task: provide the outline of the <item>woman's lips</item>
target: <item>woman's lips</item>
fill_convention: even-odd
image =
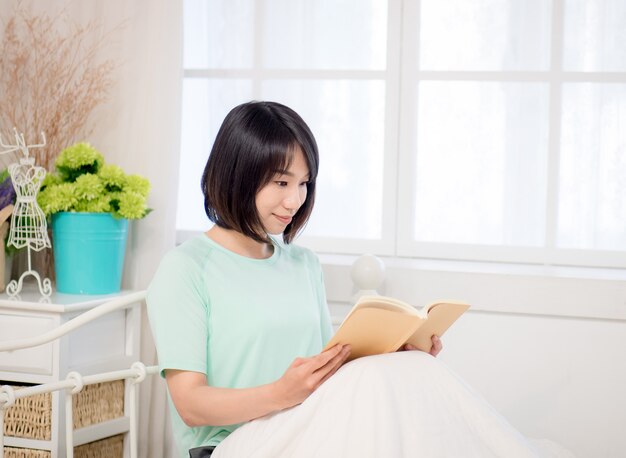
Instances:
[[[284,216],[274,215],[279,221],[285,225],[287,225],[292,221],[292,217],[290,216]]]

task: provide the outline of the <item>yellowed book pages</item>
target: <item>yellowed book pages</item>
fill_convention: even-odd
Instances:
[[[344,320],[337,332],[324,348],[327,349],[339,343],[351,345],[351,354],[349,360],[364,356],[386,353],[396,351],[407,342],[424,351],[429,351],[432,345],[431,340],[433,335],[442,336],[445,332],[470,306],[466,303],[455,301],[440,301],[418,310],[408,304],[393,298],[382,296],[364,296],[358,301]]]

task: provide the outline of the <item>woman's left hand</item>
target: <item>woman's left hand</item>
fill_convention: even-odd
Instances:
[[[436,357],[441,351],[443,347],[442,343],[439,337],[433,334],[432,339],[432,345],[430,350],[428,353],[434,357]],[[405,344],[400,350],[407,351],[419,350],[418,348],[410,344]]]

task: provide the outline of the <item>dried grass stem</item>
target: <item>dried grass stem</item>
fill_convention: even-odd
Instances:
[[[100,60],[99,55],[106,38],[101,32],[101,26],[95,22],[79,25],[64,19],[63,11],[56,16],[45,14],[35,14],[18,4],[12,16],[6,20],[0,46],[0,133],[11,139],[14,126],[26,135],[27,142],[37,140],[41,131],[46,132],[47,144],[45,148],[33,150],[37,163],[49,170],[53,169],[55,158],[63,148],[88,137],[92,130],[88,125],[89,115],[98,106],[107,100],[113,81],[112,74],[116,64],[110,59]]]

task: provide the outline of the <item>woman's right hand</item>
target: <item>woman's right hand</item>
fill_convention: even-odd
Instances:
[[[296,358],[289,367],[280,379],[273,383],[276,391],[276,395],[282,409],[288,408],[301,403],[326,380],[336,372],[346,360],[350,353],[350,346],[339,344],[315,356],[306,358]]]

